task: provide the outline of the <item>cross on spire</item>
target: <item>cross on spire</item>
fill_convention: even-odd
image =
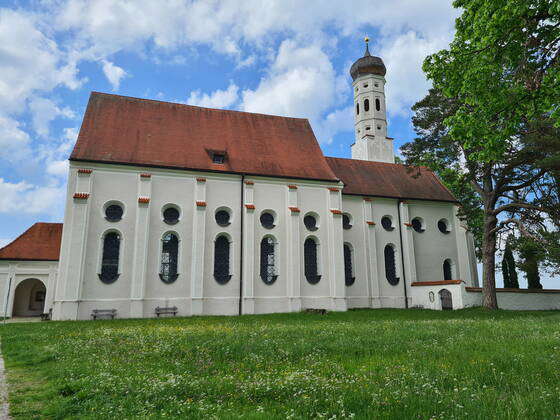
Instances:
[[[369,47],[369,40],[370,40],[368,36],[365,36],[364,40],[366,44],[366,49],[364,54],[364,58],[366,56],[370,56]]]

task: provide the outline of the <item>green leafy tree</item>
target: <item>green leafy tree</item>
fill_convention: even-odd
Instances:
[[[497,235],[505,229],[517,229],[531,235],[526,226],[545,225],[548,219],[557,217],[558,209],[551,206],[558,195],[550,192],[555,190],[555,175],[560,169],[560,139],[557,128],[560,122],[560,2],[556,0],[456,0],[453,5],[463,11],[456,23],[456,34],[449,48],[428,57],[424,64],[424,70],[436,89],[452,102],[454,109],[443,121],[449,144],[428,151],[432,156],[460,162],[461,174],[470,184],[482,202],[483,212],[482,242],[483,280],[483,305],[490,309],[496,309],[495,276]]]
[[[504,286],[506,288],[519,288],[518,276],[517,274],[514,256],[512,250],[511,242],[509,239],[506,243],[502,261],[502,270]]]
[[[518,240],[516,246],[522,261],[519,265],[524,272],[528,283],[528,289],[542,289],[542,286],[540,282],[539,265],[545,258],[546,252],[538,242],[530,238],[525,237]]]

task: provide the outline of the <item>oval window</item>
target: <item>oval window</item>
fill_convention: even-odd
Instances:
[[[390,216],[383,216],[381,220],[381,223],[383,228],[388,231],[393,231],[394,229],[393,225],[392,224],[392,220]]]
[[[223,210],[218,210],[215,215],[215,219],[217,224],[224,227],[230,225],[230,213],[226,210],[221,209]]]
[[[447,220],[443,219],[442,219],[438,221],[438,228],[442,234],[447,234],[450,232]]]
[[[369,111],[369,99],[365,99],[364,102],[364,111],[367,112]]]
[[[317,221],[314,215],[306,215],[304,218],[304,224],[308,230],[313,231],[317,230]]]
[[[163,211],[163,214],[164,222],[171,225],[178,223],[180,214],[178,209],[174,207],[169,207]]]
[[[269,212],[263,212],[260,217],[260,220],[261,224],[264,228],[271,229],[275,227],[274,222],[274,215]]]
[[[351,220],[349,215],[347,214],[343,214],[342,217],[343,229],[347,230],[352,228]]]
[[[116,204],[111,204],[106,208],[105,212],[106,220],[113,222],[116,222],[121,220],[123,215],[123,209],[120,205]]]
[[[421,233],[425,231],[424,227],[423,229],[423,224],[421,219],[417,217],[413,219],[411,223],[413,228],[416,232]]]

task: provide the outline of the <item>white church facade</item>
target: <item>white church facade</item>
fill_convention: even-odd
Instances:
[[[472,237],[466,225],[457,217],[458,203],[430,170],[394,164],[392,139],[387,136],[385,93],[385,67],[381,59],[366,52],[352,67],[356,140],[352,147],[352,160],[324,156],[307,120],[191,106],[92,92],[75,148],[70,157],[67,197],[63,224],[38,223],[0,251],[0,291],[7,316],[44,315],[57,320],[89,319],[104,315],[126,318],[153,317],[161,315],[228,315],[299,311],[310,308],[342,311],[352,308],[457,308],[481,304]]]

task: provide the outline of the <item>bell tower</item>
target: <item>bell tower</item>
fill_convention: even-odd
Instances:
[[[386,68],[381,58],[371,55],[369,51],[369,38],[365,37],[366,47],[364,56],[358,59],[351,67],[350,72],[353,82],[355,129],[355,142],[351,147],[353,159],[394,163],[394,155],[392,138],[387,137],[387,126],[385,92],[385,80]]]

